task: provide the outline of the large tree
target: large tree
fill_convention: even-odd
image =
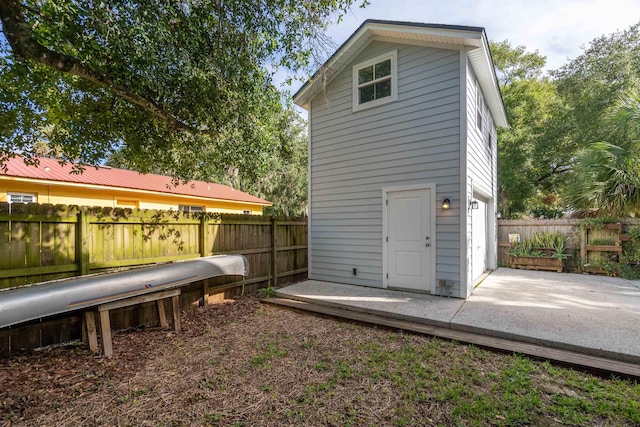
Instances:
[[[286,112],[280,93],[272,84],[272,74],[282,67],[295,70],[315,65],[310,62],[317,51],[314,42],[322,41],[322,31],[330,20],[345,12],[355,0],[235,0],[231,1],[165,0],[158,1],[0,0],[0,18],[5,39],[0,41],[0,160],[19,152],[28,158],[42,153],[43,147],[58,158],[88,164],[97,164],[118,151],[130,166],[142,171],[163,172],[182,179],[214,176],[222,169],[244,168],[248,173],[261,167],[278,145],[281,118]]]
[[[636,87],[640,81],[640,22],[625,30],[596,38],[585,48],[583,53],[557,70],[551,73],[558,87],[558,91],[570,109],[570,113],[566,118],[571,137],[581,146],[598,141],[610,141],[613,123],[606,117],[607,113],[624,94]]]
[[[562,135],[563,122],[560,118],[565,110],[563,102],[558,96],[555,84],[544,73],[546,58],[537,51],[528,53],[522,45],[514,47],[507,41],[491,43],[492,53],[510,126],[498,131],[498,144],[499,166],[498,172],[499,206],[502,217],[507,218],[528,214],[532,209],[540,205],[553,205],[559,182],[568,168],[571,154],[574,150],[571,146],[571,142]]]

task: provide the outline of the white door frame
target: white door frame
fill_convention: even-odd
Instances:
[[[474,187],[472,193],[471,192],[473,198],[477,198],[483,200],[486,204],[486,241],[487,245],[486,260],[486,270],[495,270],[497,267],[497,236],[496,229],[497,223],[495,205],[495,198],[481,188]]]
[[[483,219],[484,223],[482,227],[484,234],[483,238],[484,240],[484,269],[483,273],[490,269],[490,248],[492,247],[491,240],[489,220],[489,206],[490,202],[483,196],[478,191],[474,191],[472,200],[475,200],[484,205],[484,217]],[[471,274],[472,286],[477,278],[475,275],[476,264],[475,253],[476,255],[474,243],[476,237],[477,230],[475,221],[473,221],[473,210],[471,214],[472,219],[471,226],[472,237],[471,241],[472,243],[470,252],[471,258]]]
[[[385,240],[388,235],[387,223],[388,217],[388,193],[397,191],[418,190],[430,190],[430,201],[431,207],[430,218],[432,234],[433,238],[430,240],[431,244],[431,256],[429,270],[429,274],[430,290],[432,294],[436,294],[435,268],[436,270],[436,244],[437,240],[436,219],[436,187],[435,183],[427,183],[423,184],[418,184],[402,186],[386,187],[382,188],[382,219],[383,229],[382,234],[383,256],[383,288],[388,288],[388,242]]]

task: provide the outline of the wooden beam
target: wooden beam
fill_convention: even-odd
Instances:
[[[77,216],[60,216],[50,215],[28,214],[0,214],[0,221],[30,222],[60,223],[77,223]]]
[[[97,333],[95,319],[95,313],[92,311],[85,311],[84,314],[85,322],[86,326],[87,336],[89,347],[92,352],[98,352],[99,348],[98,349]]]
[[[132,266],[137,265],[155,264],[165,262],[176,261],[190,259],[199,258],[201,254],[195,253],[197,254],[174,255],[172,256],[154,257],[133,259],[103,262],[94,262],[89,264],[91,269],[91,270],[108,268]]]
[[[278,254],[276,237],[277,227],[278,224],[274,216],[271,220],[271,247],[272,251],[271,256],[271,274],[272,282],[270,286],[277,287],[277,252]]]
[[[102,339],[103,353],[105,357],[112,357],[113,352],[112,347],[112,343],[110,322],[109,311],[100,311],[100,317],[101,333]]]
[[[622,253],[622,246],[618,245],[590,245],[586,244],[586,250],[589,251],[596,251],[607,252]]]
[[[62,265],[47,266],[35,267],[26,267],[11,269],[0,270],[0,278],[21,277],[37,275],[51,274],[69,272],[74,272],[78,270],[80,264],[66,264]]]
[[[278,252],[285,251],[293,250],[306,249],[308,248],[308,245],[294,245],[296,246],[278,247],[277,250]],[[278,223],[279,225],[281,224],[279,223]]]
[[[157,302],[158,314],[160,327],[164,328],[168,328],[168,324],[164,302],[162,299],[158,299]]]
[[[90,270],[89,264],[90,256],[89,227],[89,220],[86,212],[80,211],[77,216],[76,237],[76,262],[78,265],[78,271],[79,275],[84,275],[89,274]]]
[[[155,292],[141,295],[112,302],[104,304],[98,306],[98,311],[102,312],[116,309],[129,306],[158,300],[175,296],[180,295],[181,291],[180,289],[173,289],[160,292]]]
[[[180,332],[181,328],[180,323],[180,317],[179,319],[180,310],[179,297],[180,296],[176,295],[171,298],[172,303],[173,315],[174,329],[176,332]]]

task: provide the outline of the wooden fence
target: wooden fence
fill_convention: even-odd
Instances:
[[[584,235],[580,229],[580,220],[576,219],[559,219],[557,220],[502,220],[498,221],[498,259],[499,265],[508,265],[509,257],[507,254],[510,246],[509,239],[509,234],[519,234],[522,239],[531,238],[535,232],[552,232],[557,231],[561,233],[566,237],[567,241],[566,251],[570,256],[565,263],[566,269],[570,271],[576,271],[581,269],[581,246],[587,242],[582,242]],[[640,225],[640,219],[630,218],[620,220],[625,231],[630,227]]]
[[[44,281],[149,264],[222,254],[242,254],[249,260],[249,276],[240,282],[237,278],[216,278],[185,288],[181,300],[183,309],[207,298],[207,290],[214,294],[242,286],[251,289],[307,277],[307,218],[278,218],[258,216],[103,208],[92,208],[58,205],[12,204],[10,213],[7,203],[0,203],[0,289]],[[38,338],[20,336],[19,328],[8,331],[0,331],[0,355],[12,349],[26,349],[76,338],[80,332],[81,319],[78,315],[57,319],[53,325],[41,326]],[[116,313],[112,323],[117,328],[153,321],[154,313],[152,306],[148,310]],[[26,338],[28,342],[15,342]]]
[[[116,268],[136,266],[221,254],[244,254],[250,261],[250,275],[244,283],[265,282],[280,277],[306,272],[307,223],[305,218],[278,218],[239,215],[190,213],[175,211],[157,211],[102,208],[81,208],[73,206],[24,204],[14,204],[12,213],[8,213],[8,205],[3,203],[0,207],[0,288],[19,286],[31,283],[104,271]]]

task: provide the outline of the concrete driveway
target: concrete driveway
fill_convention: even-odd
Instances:
[[[501,268],[488,275],[468,300],[451,299],[428,295],[310,280],[277,290],[278,296],[442,327],[555,347],[640,364],[640,282],[633,282],[618,278],[573,274],[541,272]]]
[[[617,278],[587,275],[530,271],[500,268],[488,276],[479,286],[451,320],[451,327],[508,338],[514,338],[592,354],[640,363],[640,283]]]

